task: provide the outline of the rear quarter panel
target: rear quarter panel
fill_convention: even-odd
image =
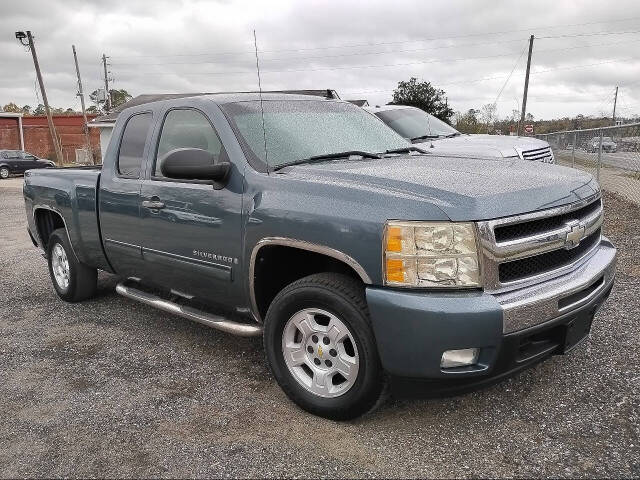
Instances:
[[[100,175],[99,167],[92,168],[74,168],[29,170],[25,175],[23,189],[27,219],[29,229],[41,248],[44,242],[39,236],[35,220],[35,214],[40,209],[51,210],[58,213],[63,219],[75,254],[82,263],[107,271],[112,271],[103,251],[97,214],[97,192]]]

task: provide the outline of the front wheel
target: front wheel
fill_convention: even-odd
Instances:
[[[290,399],[309,412],[329,419],[344,420],[355,418],[374,408],[383,397],[385,381],[370,323],[362,284],[347,276],[329,273],[310,275],[291,284],[277,295],[269,308],[265,321],[264,342],[267,359],[275,378]]]
[[[9,169],[6,167],[1,167],[0,170],[0,178],[2,179],[6,179],[9,177],[10,173]]]

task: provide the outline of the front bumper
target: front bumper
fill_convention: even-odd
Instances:
[[[604,236],[599,248],[574,271],[550,281],[503,294],[495,295],[479,291],[459,292],[422,292],[370,287],[365,290],[382,365],[392,377],[432,380],[438,390],[455,390],[460,387],[475,386],[493,381],[532,365],[553,354],[566,352],[587,336],[594,315],[611,291],[614,279],[616,250]],[[440,365],[443,351],[479,347],[481,352],[476,365],[443,370]]]

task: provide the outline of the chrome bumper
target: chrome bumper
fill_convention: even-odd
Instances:
[[[599,247],[575,269],[566,274],[539,284],[508,292],[494,295],[503,309],[503,333],[510,333],[544,323],[578,308],[608,289],[614,282],[616,258],[616,248],[603,236]],[[583,290],[585,294],[571,297]]]

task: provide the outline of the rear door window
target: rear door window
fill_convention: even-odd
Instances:
[[[143,159],[144,150],[151,124],[152,118],[151,112],[133,115],[127,123],[123,134],[117,161],[117,171],[122,176],[130,178],[139,178]]]

